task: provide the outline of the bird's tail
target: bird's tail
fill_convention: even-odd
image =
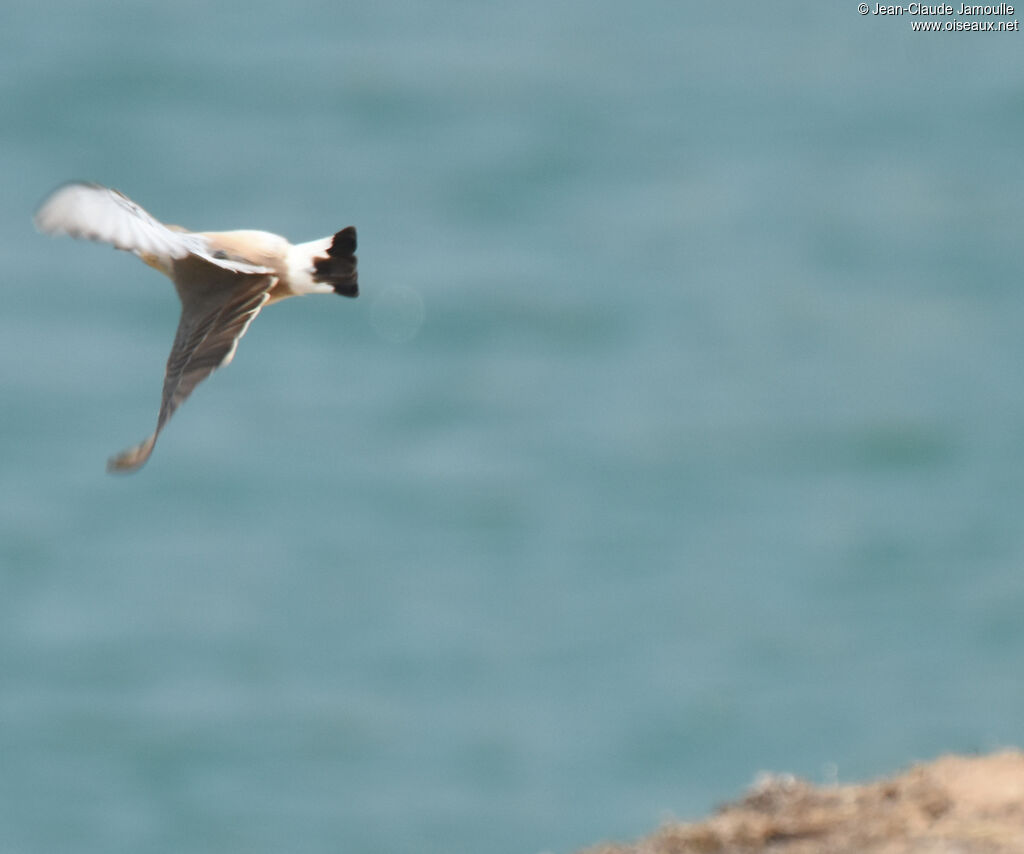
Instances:
[[[314,282],[328,284],[340,295],[351,297],[358,296],[358,278],[356,250],[357,242],[356,230],[354,226],[349,226],[336,233],[326,251],[326,257],[315,257],[313,263],[314,270],[312,278]]]

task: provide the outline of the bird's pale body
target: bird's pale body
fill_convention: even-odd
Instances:
[[[193,232],[205,239],[214,258],[245,263],[263,268],[278,279],[270,289],[267,305],[292,296],[335,293],[332,284],[315,280],[314,257],[325,256],[331,244],[331,237],[293,245],[286,238],[270,232],[257,230],[236,230],[223,232]],[[167,254],[146,253],[141,256],[143,261],[174,280],[174,258]]]

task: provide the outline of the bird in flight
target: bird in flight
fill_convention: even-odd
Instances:
[[[119,191],[91,183],[73,182],[59,187],[42,203],[33,220],[41,232],[109,243],[118,249],[130,251],[172,280],[183,308],[166,368],[161,404],[154,433],[139,444],[109,459],[108,472],[131,472],[141,467],[151,454],[160,431],[193,390],[217,368],[229,364],[250,323],[265,305],[296,295],[330,293],[351,297],[358,296],[356,229],[350,225],[330,237],[294,245],[279,235],[262,231],[195,232],[163,224]]]

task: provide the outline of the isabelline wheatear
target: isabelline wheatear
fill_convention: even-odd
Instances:
[[[347,227],[330,237],[295,245],[279,235],[262,231],[191,232],[176,226],[166,226],[118,191],[90,183],[72,182],[57,189],[42,203],[33,220],[43,233],[100,241],[131,252],[172,279],[183,308],[166,369],[161,403],[155,431],[146,440],[110,459],[107,470],[119,472],[135,471],[148,460],[160,431],[193,389],[216,369],[231,362],[239,341],[264,305],[296,295],[334,293],[354,298],[358,293],[355,227]]]

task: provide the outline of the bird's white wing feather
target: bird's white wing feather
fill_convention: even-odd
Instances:
[[[41,205],[34,218],[35,225],[41,232],[108,243],[119,249],[174,259],[195,255],[219,267],[236,272],[260,274],[273,272],[268,268],[236,260],[215,257],[210,253],[206,238],[198,234],[170,229],[121,192],[94,183],[72,182],[59,187]]]
[[[181,258],[196,252],[206,254],[205,240],[190,233],[172,231],[131,200],[118,191],[95,184],[75,182],[67,184],[54,191],[39,208],[33,220],[40,231],[53,235],[63,235],[109,243],[119,249],[174,258]]]

